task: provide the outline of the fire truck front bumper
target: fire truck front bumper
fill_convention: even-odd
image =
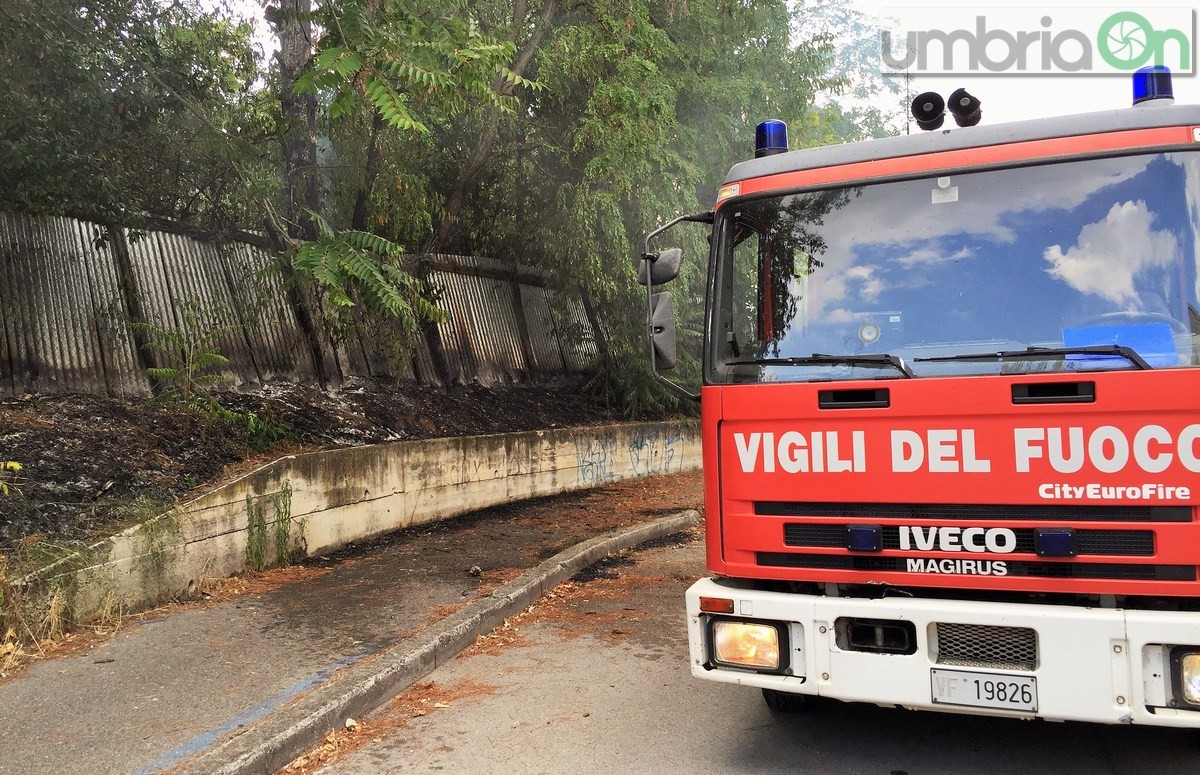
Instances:
[[[914,709],[1117,724],[1137,724],[1200,728],[1200,613],[887,597],[867,599],[759,591],[712,579],[702,579],[686,592],[691,673],[698,678],[799,694]]]

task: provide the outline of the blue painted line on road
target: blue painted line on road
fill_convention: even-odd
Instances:
[[[381,650],[392,643],[391,638],[368,645],[358,652],[327,666],[276,695],[252,707],[221,725],[168,752],[154,762],[135,771],[132,775],[152,775],[169,769],[212,747],[215,743],[234,731],[253,724],[281,707],[293,698],[327,679],[335,672]]]

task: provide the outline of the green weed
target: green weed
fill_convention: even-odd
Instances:
[[[262,507],[256,504],[250,495],[246,495],[247,533],[246,558],[247,567],[254,571],[263,571],[266,566],[266,522]]]
[[[291,510],[292,490],[289,482],[285,482],[282,490],[271,497],[275,512],[275,539],[276,561],[279,566],[286,566],[291,564],[291,537],[292,519]]]
[[[16,487],[12,481],[17,473],[22,470],[22,465],[15,461],[0,461],[0,495],[8,495],[10,491],[10,486],[16,491]]]
[[[229,360],[220,350],[219,339],[237,330],[235,326],[220,323],[231,316],[223,307],[202,308],[197,301],[190,299],[178,305],[179,327],[162,326],[142,321],[130,321],[129,325],[144,335],[145,348],[153,352],[162,365],[147,369],[147,374],[155,383],[159,401],[191,411],[210,422],[221,421],[242,427],[252,445],[257,449],[264,449],[291,436],[291,428],[285,424],[270,421],[253,412],[234,412],[222,406],[212,391],[227,379],[213,370],[229,365]]]

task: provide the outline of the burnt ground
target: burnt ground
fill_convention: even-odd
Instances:
[[[32,541],[54,545],[94,539],[120,526],[156,513],[212,484],[285,454],[384,441],[492,433],[592,424],[615,419],[609,409],[587,397],[581,377],[542,385],[454,386],[445,389],[381,381],[357,381],[329,393],[306,385],[282,385],[251,393],[213,393],[222,409],[174,407],[152,400],[131,400],[89,395],[29,395],[0,398],[0,481],[8,484],[8,495],[0,494],[0,554]],[[20,463],[20,471],[4,471],[5,461]]]

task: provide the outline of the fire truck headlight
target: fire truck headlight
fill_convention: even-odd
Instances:
[[[1172,654],[1172,658],[1177,700],[1189,705],[1200,707],[1200,651],[1193,648],[1186,647],[1175,649]]]
[[[719,665],[777,671],[782,668],[781,656],[784,639],[780,625],[768,623],[721,620],[714,620],[711,627],[712,660]]]

